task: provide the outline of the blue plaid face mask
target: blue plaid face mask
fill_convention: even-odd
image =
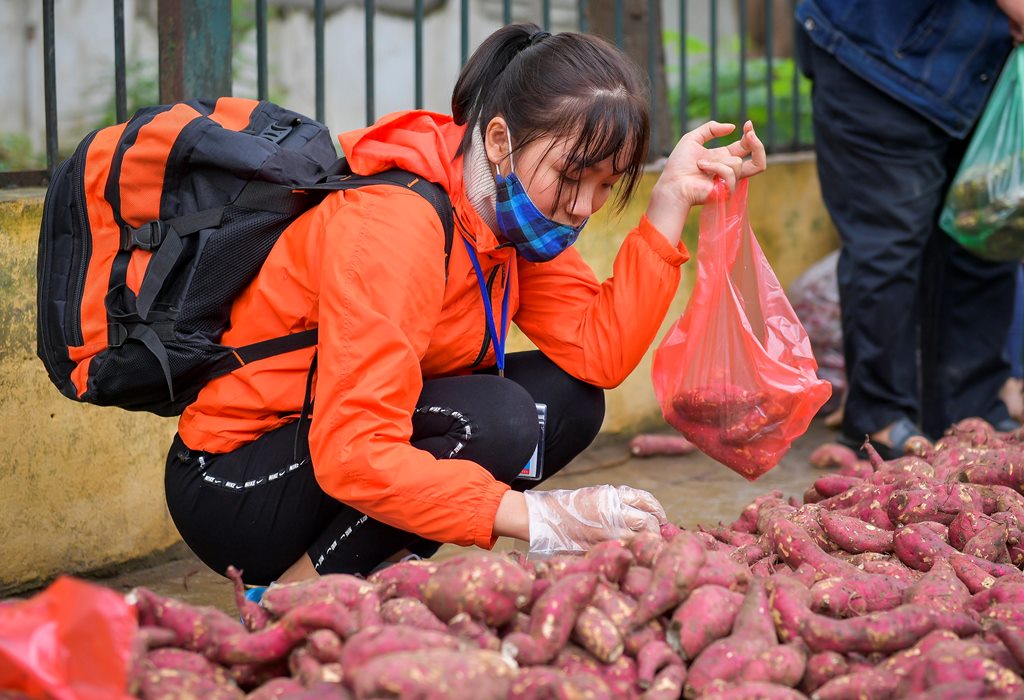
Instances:
[[[586,221],[575,227],[553,221],[538,210],[530,198],[525,187],[515,173],[510,153],[510,165],[513,170],[507,178],[496,171],[496,211],[498,228],[505,241],[513,244],[520,256],[531,262],[545,262],[553,259],[576,241]]]

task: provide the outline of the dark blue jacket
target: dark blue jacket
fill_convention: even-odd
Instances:
[[[1012,46],[1008,20],[993,0],[804,0],[797,8],[796,17],[811,39],[850,70],[899,101],[917,111],[954,137],[963,137],[970,131],[978,117]]]

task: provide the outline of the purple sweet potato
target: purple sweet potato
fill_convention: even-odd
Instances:
[[[450,634],[419,629],[402,625],[381,625],[360,630],[346,641],[339,660],[345,670],[346,677],[375,658],[401,652],[436,650],[449,650],[461,653],[470,653],[469,645]]]
[[[414,598],[396,597],[382,603],[380,612],[383,624],[401,624],[416,628],[444,632],[448,629],[447,625],[434,615],[424,603]]]
[[[997,623],[992,626],[992,631],[1003,644],[1012,656],[1019,667],[1024,667],[1024,629],[1011,627],[1001,623]]]
[[[523,669],[517,673],[512,681],[508,695],[508,700],[571,700],[584,697],[602,697],[599,695],[584,695],[583,680],[588,677],[579,674],[570,675],[560,670],[548,667],[536,666]],[[607,692],[603,697],[611,698],[610,690],[603,688]],[[603,680],[589,677],[594,681],[604,684]]]
[[[131,590],[126,599],[137,607],[139,623],[142,627],[158,627],[173,632],[174,636],[173,646],[189,650],[204,653],[226,639],[247,634],[247,630],[238,619],[230,616],[218,609],[207,606],[195,607],[181,601],[161,596],[143,586]]]
[[[215,678],[205,674],[173,669],[152,669],[143,674],[140,686],[140,696],[148,700],[178,700],[191,697],[201,697],[205,700],[241,700],[245,695],[235,684],[226,685],[221,683]]]
[[[662,434],[640,434],[635,436],[630,440],[629,447],[631,454],[638,457],[665,456],[672,456],[689,454],[697,450],[696,446],[688,440],[680,435]]]
[[[761,509],[767,507],[783,502],[784,493],[779,490],[774,490],[757,498],[745,507],[738,518],[730,525],[731,529],[746,533],[757,534],[759,531],[757,526]]]
[[[839,547],[845,551],[853,553],[873,552],[884,553],[892,551],[893,533],[857,519],[826,510],[819,512],[819,522],[828,537]]]
[[[832,679],[846,674],[849,666],[845,656],[837,652],[829,651],[824,651],[812,655],[808,658],[805,673],[800,686],[801,690],[809,694],[813,692]]]
[[[980,510],[961,510],[949,524],[948,535],[950,545],[961,551],[968,540],[985,528],[993,524],[993,520]]]
[[[691,591],[706,557],[705,549],[697,539],[688,533],[682,533],[668,544],[656,562],[652,574],[650,585],[637,599],[638,607],[633,619],[634,626],[639,626],[677,606]]]
[[[977,594],[992,587],[997,580],[996,578],[977,565],[969,557],[963,556],[961,557],[951,557],[949,561],[957,575],[972,594]]]
[[[701,696],[701,700],[800,700],[804,698],[803,694],[789,687],[763,682],[744,682],[733,685],[729,685],[721,689]]]
[[[811,466],[818,469],[835,468],[842,468],[852,464],[858,461],[858,456],[852,449],[838,443],[826,443],[813,450],[808,459]]]
[[[342,681],[343,673],[341,665],[337,662],[323,663],[305,646],[299,646],[293,650],[289,656],[288,663],[291,676],[298,679],[306,689],[321,683],[329,683],[338,684]]]
[[[1019,570],[1012,566],[993,563],[973,556],[962,554],[947,543],[933,528],[934,523],[920,522],[908,525],[897,532],[894,537],[894,552],[907,566],[922,571],[928,571],[936,559],[949,558],[952,564],[954,559],[966,557],[973,563],[993,576],[1007,575]]]
[[[242,577],[242,572],[233,566],[229,566],[226,573],[228,578],[233,582],[236,606],[246,628],[251,631],[257,631],[265,628],[271,619],[269,612],[261,606],[245,597],[245,589]]]
[[[950,524],[957,514],[963,510],[981,510],[983,506],[982,498],[970,484],[950,483],[920,488],[897,490],[890,497],[887,503],[887,514],[892,522],[897,525],[904,525],[915,522],[926,521],[940,522],[946,525]]]
[[[791,687],[795,687],[805,674],[807,659],[806,648],[801,641],[797,643],[773,646],[762,651],[744,667],[735,680],[747,682],[764,682]]]
[[[515,675],[513,668],[499,653],[481,650],[454,651],[446,649],[427,649],[416,651],[404,651],[378,656],[369,660],[352,673],[351,684],[359,698],[410,698],[435,699],[465,697],[468,692],[477,700],[503,700],[507,697]],[[350,672],[346,666],[346,680]]]
[[[590,603],[601,610],[613,623],[620,632],[624,634],[630,630],[630,625],[637,606],[636,601],[631,597],[614,588],[605,582],[600,582]]]
[[[368,581],[377,586],[378,593],[383,601],[393,597],[404,597],[422,599],[422,588],[439,566],[437,562],[422,560],[410,560],[396,563],[374,572],[369,576]]]
[[[906,584],[898,579],[867,573],[853,575],[825,578],[813,584],[810,588],[812,599],[812,609],[817,612],[843,618],[892,609],[901,604]]]
[[[588,605],[580,612],[573,629],[572,636],[574,640],[605,664],[613,663],[623,654],[624,648],[623,636],[613,621],[598,608],[592,605]]]
[[[532,609],[529,634],[515,633],[509,635],[502,641],[502,652],[524,665],[534,665],[546,663],[552,659],[568,639],[581,612],[588,606],[596,591],[598,579],[597,574],[572,574],[557,581],[538,599]]]
[[[988,606],[982,613],[982,620],[983,624],[991,624],[992,621],[998,621],[1008,626],[1020,629],[1024,629],[1024,607],[1014,603],[995,603]]]
[[[602,667],[600,671],[602,677],[615,698],[630,698],[636,696],[637,662],[630,656],[622,655],[613,663]]]
[[[990,526],[977,533],[966,542],[963,549],[964,554],[977,557],[994,562],[1009,562],[1009,556],[1007,548],[1007,536],[1008,532],[1006,526],[1001,523],[993,522]]]
[[[495,651],[500,650],[501,642],[493,629],[474,619],[467,613],[463,612],[456,615],[449,621],[447,628],[450,634],[460,639],[464,640],[481,649]]]
[[[626,544],[632,554],[633,554],[636,565],[650,568],[667,544],[661,535],[646,531],[641,531],[630,537]]]
[[[706,585],[698,588],[676,609],[669,624],[666,637],[669,643],[684,660],[694,659],[712,642],[728,635],[732,628],[744,597],[721,586]]]
[[[305,645],[316,659],[322,663],[331,663],[340,661],[343,643],[340,637],[333,630],[319,629],[309,633],[306,638]]]
[[[660,670],[669,665],[682,665],[682,661],[678,655],[665,641],[653,640],[642,647],[637,655],[637,684],[641,689],[646,690],[653,684],[655,677]]]
[[[646,645],[653,641],[667,641],[667,635],[660,619],[654,619],[644,625],[634,628],[624,636],[625,653],[636,658],[642,648]]]
[[[682,694],[686,683],[687,673],[685,666],[672,664],[664,667],[655,677],[649,688],[641,696],[642,700],[678,700]]]
[[[280,618],[294,608],[319,603],[333,603],[352,608],[357,606],[362,598],[375,590],[375,586],[366,580],[346,574],[331,574],[312,579],[294,583],[278,584],[268,588],[259,602],[273,617]]]
[[[578,675],[602,675],[605,665],[584,649],[570,642],[563,647],[548,665],[562,671],[571,676]]]
[[[742,592],[746,590],[751,576],[749,568],[745,564],[741,564],[725,553],[717,551],[710,551],[705,553],[705,561],[692,585],[693,590],[705,585],[715,585]]]
[[[929,607],[935,610],[947,612],[961,612],[971,597],[971,592],[958,576],[956,572],[947,560],[939,559],[924,576],[904,591],[903,602]]]
[[[620,584],[620,590],[627,595],[635,599],[640,597],[646,591],[650,588],[653,575],[653,570],[647,566],[636,565],[631,567],[622,580]]]
[[[270,680],[260,686],[255,690],[245,696],[245,700],[277,700],[281,698],[291,697],[302,692],[304,688],[298,680],[292,678],[278,677]]]
[[[945,683],[965,681],[983,681],[988,689],[1004,697],[1019,696],[1024,690],[1024,683],[1019,676],[990,658],[986,658],[984,649],[969,642],[959,640],[941,643],[924,655],[920,662],[911,667],[897,687],[897,693],[901,696],[926,690],[933,686]]]
[[[348,609],[333,602],[318,602],[291,609],[284,617],[255,633],[245,632],[231,636],[224,636],[214,642],[205,652],[211,658],[223,664],[265,664],[283,658],[314,629],[330,629],[343,638],[352,633],[352,615]]]
[[[525,608],[532,598],[532,578],[528,573],[509,558],[489,553],[472,553],[454,557],[442,563],[423,586],[423,600],[436,616],[446,623],[459,613],[466,612],[475,619],[489,626],[500,626],[512,620],[520,609]]]
[[[1024,584],[1007,585],[999,586],[993,585],[997,579],[989,577],[990,582],[988,586],[981,587],[973,596],[966,607],[981,612],[992,604],[1010,603],[1024,606]]]

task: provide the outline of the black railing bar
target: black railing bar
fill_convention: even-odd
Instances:
[[[375,78],[374,67],[375,45],[374,29],[375,13],[375,0],[365,0],[364,4],[365,12],[366,62],[366,121],[367,125],[375,123]]]
[[[542,0],[542,25],[544,30],[546,31],[550,30],[551,24],[551,0]]]
[[[739,23],[740,45],[739,85],[740,107],[740,121],[741,125],[748,119],[747,71],[748,49],[748,33],[747,0],[739,0]]]
[[[258,99],[263,100],[268,99],[268,44],[267,39],[268,35],[267,16],[267,0],[256,0],[255,10],[256,18],[257,69],[257,91]]]
[[[585,33],[589,31],[589,23],[588,14],[589,10],[588,5],[588,0],[579,0],[578,4],[579,20],[579,31]]]
[[[126,56],[125,51],[125,29],[124,0],[113,0],[114,28],[115,93],[115,109],[116,121],[120,123],[127,120]]]
[[[658,66],[657,61],[658,55],[657,48],[659,44],[659,37],[657,32],[656,19],[659,12],[659,0],[648,0],[647,15],[647,65],[650,90],[651,140],[650,140],[652,155],[659,158],[662,154],[662,146],[660,139],[657,96],[658,92],[657,86]]]
[[[415,109],[422,109],[424,100],[423,95],[423,33],[424,11],[424,0],[415,0],[414,6],[415,12],[414,35],[415,71]]]
[[[56,89],[54,0],[43,0],[43,35],[44,57],[44,88],[47,173],[52,174],[57,164],[58,153]]]
[[[684,133],[688,131],[687,68],[687,0],[680,0],[679,10],[680,14],[680,88],[679,99],[680,133]]]
[[[315,112],[317,121],[324,122],[325,118],[325,0],[315,0],[314,7],[315,81]]]
[[[775,144],[774,94],[773,87],[774,70],[773,63],[773,0],[766,0],[765,40],[766,77],[767,83],[766,103],[767,137],[765,145],[768,150],[773,149]]]
[[[461,60],[460,65],[464,66],[468,60],[469,50],[469,0],[461,0],[460,13],[460,42]]]
[[[503,24],[506,25],[510,24],[512,20],[511,4],[511,0],[502,0],[502,12]]]
[[[710,25],[709,29],[710,33],[710,120],[717,120],[718,114],[718,6],[717,0],[711,0],[710,5]]]
[[[793,139],[792,144],[793,150],[798,150],[800,142],[800,108],[799,81],[800,73],[796,58],[795,45],[796,38],[795,33],[797,25],[795,21],[790,21],[793,31],[793,40],[792,44],[794,47],[793,54],[791,58],[793,71],[792,86]],[[790,5],[790,17],[794,17],[796,9],[796,0],[791,0]]]
[[[614,39],[615,45],[621,49],[624,49],[624,0],[614,0]]]

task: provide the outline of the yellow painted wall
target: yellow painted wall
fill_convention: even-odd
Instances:
[[[43,582],[60,573],[83,573],[150,555],[179,541],[165,507],[162,478],[164,457],[175,429],[175,420],[79,404],[65,398],[53,387],[35,353],[36,246],[42,207],[42,191],[0,191],[0,597]],[[812,263],[836,247],[836,237],[822,205],[812,158],[802,156],[771,158],[768,172],[750,183],[751,224],[784,286]],[[650,352],[634,373],[618,388],[608,393],[605,433],[625,433],[662,424],[650,381]],[[657,173],[649,173],[632,205],[618,216],[606,210],[593,218],[577,245],[602,279],[610,274],[615,253],[628,230],[638,219]],[[661,333],[681,314],[692,287],[695,260],[683,267],[683,282]],[[692,214],[684,238],[695,256],[698,212]],[[524,349],[530,345],[521,335],[512,334],[509,349]]]

